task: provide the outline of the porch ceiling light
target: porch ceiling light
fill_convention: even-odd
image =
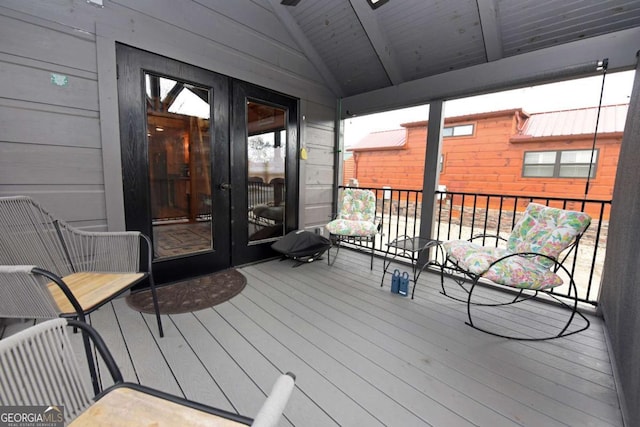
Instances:
[[[367,0],[368,3],[372,9],[376,9],[381,6],[388,2],[388,0]]]
[[[296,6],[299,2],[301,0],[281,0],[281,4],[287,6]]]

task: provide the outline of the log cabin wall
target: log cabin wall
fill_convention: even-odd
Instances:
[[[445,127],[470,124],[475,127],[471,136],[444,137],[441,150],[442,159],[439,185],[445,185],[448,191],[459,192],[567,198],[584,198],[586,180],[582,178],[535,178],[523,176],[524,152],[562,150],[591,150],[594,134],[564,135],[549,137],[529,137],[519,134],[523,112],[519,110],[503,111],[456,117],[445,119]],[[404,146],[392,149],[355,149],[345,168],[344,185],[348,184],[350,178],[356,178],[362,187],[379,187],[388,186],[399,189],[422,189],[424,158],[426,147],[427,121],[404,124],[408,138]],[[612,196],[622,136],[622,132],[598,134],[597,143],[598,156],[595,177],[590,183],[588,198],[610,200]]]

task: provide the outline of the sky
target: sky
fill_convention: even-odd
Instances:
[[[602,82],[602,75],[568,81],[535,86],[454,100],[445,102],[444,111],[446,117],[517,108],[521,108],[528,113],[534,113],[588,107],[597,107],[599,100]],[[400,128],[400,124],[428,119],[428,105],[345,119],[345,148],[355,144],[371,132],[396,129]],[[603,95],[603,105],[607,105],[628,103],[633,83],[634,71],[608,73],[605,78],[605,87]]]

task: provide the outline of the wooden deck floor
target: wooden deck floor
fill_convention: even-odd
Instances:
[[[466,305],[441,296],[437,276],[423,273],[414,300],[390,294],[388,284],[380,288],[382,260],[376,260],[373,272],[368,271],[368,257],[344,249],[333,267],[319,261],[291,269],[291,261],[273,261],[241,268],[249,283],[242,293],[222,305],[189,314],[163,316],[166,336],[159,340],[153,317],[132,311],[122,298],[92,314],[91,323],[101,332],[121,367],[125,379],[253,417],[280,372],[293,371],[297,376],[296,388],[286,410],[282,426],[426,426],[622,426],[622,421],[601,319],[592,318],[592,328],[580,334],[548,342],[516,342],[493,337],[466,326]],[[557,315],[557,308],[538,303],[534,309],[549,317]]]

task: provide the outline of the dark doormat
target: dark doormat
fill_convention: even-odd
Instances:
[[[238,294],[243,290],[246,284],[246,277],[233,268],[208,275],[198,277],[162,286],[157,288],[159,306],[161,314],[175,314],[191,312],[211,307],[226,301]],[[150,289],[129,294],[126,298],[127,304],[135,310],[145,313],[155,314],[152,297]]]

